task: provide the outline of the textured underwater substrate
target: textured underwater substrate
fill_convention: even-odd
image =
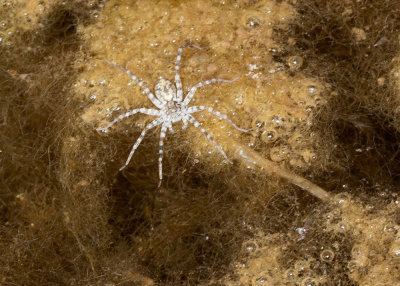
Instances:
[[[1,180],[0,233],[0,278],[3,285],[342,285],[396,285],[400,280],[400,216],[398,178],[400,167],[398,154],[399,34],[397,8],[395,3],[366,1],[236,1],[5,1],[0,1],[1,72],[0,176]],[[159,76],[173,80],[177,49],[190,40],[202,50],[190,48],[184,50],[180,69],[184,90],[209,78],[239,78],[236,82],[211,85],[198,90],[192,104],[209,106],[226,114],[239,126],[251,130],[242,134],[226,123],[204,112],[195,116],[234,161],[231,166],[194,126],[183,131],[177,123],[174,135],[168,134],[165,149],[163,186],[158,190],[157,158],[159,130],[148,133],[125,172],[118,172],[137,137],[151,118],[144,116],[132,117],[120,122],[105,135],[95,131],[128,110],[152,105],[125,73],[105,63],[104,57],[130,70],[152,89]],[[322,186],[330,195],[329,201],[322,201],[290,183],[279,169]],[[238,146],[244,146],[277,168],[271,177],[270,166],[259,169],[240,154]]]

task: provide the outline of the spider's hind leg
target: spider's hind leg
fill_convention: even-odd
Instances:
[[[226,115],[219,112],[210,107],[204,106],[193,106],[189,108],[188,109],[188,113],[193,113],[205,110],[215,115],[220,119],[223,119],[227,121],[236,129],[242,132],[248,132],[248,130],[238,127],[233,121],[229,119]]]
[[[189,115],[187,115],[186,119],[192,123],[195,127],[200,129],[201,131],[206,137],[210,142],[214,143],[215,146],[220,152],[227,161],[232,164],[232,162],[226,155],[222,148],[213,138],[200,124],[193,116]]]
[[[172,123],[169,123],[168,125],[168,129],[172,135],[173,134],[175,133],[172,126]]]
[[[182,118],[183,126],[182,125],[182,130],[185,130],[187,127],[187,123],[188,125],[187,120],[186,118]]]
[[[156,126],[162,123],[162,119],[159,118],[154,120],[145,127],[141,133],[139,137],[132,148],[130,153],[127,159],[125,164],[120,168],[120,172],[121,171],[127,167],[135,151],[138,147],[144,138],[147,131]]]
[[[164,124],[161,129],[159,145],[159,156],[158,160],[159,168],[159,182],[158,187],[160,187],[162,182],[162,164],[164,148],[164,141],[166,134],[168,126]]]

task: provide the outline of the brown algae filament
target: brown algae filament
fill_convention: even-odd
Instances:
[[[277,176],[286,180],[308,192],[312,195],[324,201],[328,201],[332,198],[329,193],[320,187],[306,179],[296,174],[285,168],[280,166],[276,163],[261,156],[255,151],[250,148],[238,143],[234,141],[230,145],[234,151],[233,156],[240,161],[259,167],[263,172],[271,176]]]

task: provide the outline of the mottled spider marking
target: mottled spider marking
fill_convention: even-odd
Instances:
[[[141,113],[158,117],[146,126],[143,130],[133,146],[125,164],[120,169],[120,171],[127,167],[134,153],[144,138],[147,131],[159,125],[162,125],[160,134],[158,163],[159,167],[159,186],[161,185],[162,179],[162,165],[164,150],[164,141],[168,130],[173,134],[172,124],[181,121],[183,122],[182,129],[186,129],[188,121],[201,131],[209,141],[213,143],[226,160],[230,163],[232,163],[228,158],[222,148],[191,114],[201,111],[206,110],[220,118],[228,121],[233,127],[242,132],[247,132],[247,130],[238,127],[225,115],[207,106],[195,106],[189,107],[187,106],[193,98],[195,93],[198,88],[217,82],[224,82],[229,83],[238,79],[229,80],[214,78],[197,84],[191,88],[184,100],[182,99],[183,94],[182,85],[179,73],[179,67],[181,59],[182,50],[186,47],[190,46],[201,49],[193,44],[188,43],[178,49],[178,53],[175,68],[175,86],[172,82],[161,77],[157,82],[155,86],[155,95],[147,88],[143,82],[139,79],[130,71],[120,66],[105,59],[106,62],[124,72],[135,82],[140,86],[149,99],[158,109],[139,108],[131,110],[119,116],[105,127],[96,129],[105,132],[112,126],[125,118],[133,115],[137,113]]]
[[[160,101],[165,102],[169,102],[175,100],[176,100],[177,95],[177,91],[175,87],[172,82],[161,77],[157,82],[155,86],[155,92],[156,96]]]

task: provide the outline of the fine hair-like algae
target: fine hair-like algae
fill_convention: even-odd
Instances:
[[[84,6],[78,6],[78,1],[71,1],[64,4],[60,1],[45,1],[50,10],[31,9],[27,2],[19,1],[0,1],[0,8],[2,19],[2,40],[0,46],[1,85],[0,100],[1,116],[0,147],[1,153],[0,176],[1,180],[0,193],[1,208],[0,247],[0,285],[26,285],[73,284],[75,280],[84,285],[87,275],[78,268],[86,269],[87,259],[80,255],[81,251],[71,232],[64,222],[63,213],[65,198],[60,178],[60,151],[64,136],[72,127],[67,122],[76,109],[75,103],[68,91],[77,72],[71,64],[79,50],[80,42],[76,34],[76,24],[81,23],[89,23],[93,8]],[[35,17],[30,24],[24,25],[18,15],[25,15]],[[35,1],[39,5],[45,5],[44,1]]]
[[[397,88],[399,17],[396,13],[399,9],[393,1],[116,1],[1,1],[0,10],[6,25],[1,25],[0,132],[0,248],[0,285],[371,285],[396,285],[399,281],[399,195],[397,178],[399,173],[398,140]],[[212,78],[239,79],[232,83],[218,83],[198,89],[192,105],[206,105],[226,114],[239,126],[248,129],[250,133],[240,133],[227,123],[205,112],[194,115],[234,162],[230,165],[193,125],[182,131],[180,122],[174,125],[175,134],[168,133],[164,151],[164,180],[161,188],[157,189],[159,128],[148,132],[125,171],[119,172],[139,134],[152,117],[137,114],[118,123],[105,134],[96,131],[124,112],[139,107],[153,107],[148,99],[126,74],[106,63],[104,58],[129,69],[152,90],[159,76],[173,80],[177,49],[189,41],[203,49],[187,48],[183,51],[180,72],[185,92],[196,83]],[[330,193],[329,199],[319,200],[294,185],[294,177],[318,184]],[[246,154],[263,162],[257,169]]]
[[[74,125],[81,125],[83,133],[96,134],[95,129],[106,125],[117,116],[131,109],[151,106],[151,102],[125,73],[107,63],[105,59],[127,68],[152,89],[159,76],[171,79],[174,75],[174,65],[178,48],[190,40],[202,49],[185,48],[183,52],[180,72],[185,92],[196,83],[212,78],[230,79],[241,76],[236,82],[211,85],[198,90],[193,101],[197,105],[209,106],[225,114],[241,127],[251,129],[250,135],[242,135],[224,122],[204,113],[195,117],[231,157],[236,151],[236,142],[255,148],[258,153],[283,166],[293,166],[306,171],[313,162],[323,162],[327,153],[317,153],[318,139],[311,129],[314,108],[324,103],[331,94],[327,85],[314,78],[301,75],[301,58],[291,58],[283,65],[272,58],[281,48],[272,37],[273,27],[281,26],[285,29],[285,23],[296,14],[290,4],[265,1],[254,3],[227,3],[223,5],[201,1],[179,2],[160,1],[156,4],[146,1],[111,1],[106,3],[94,24],[77,28],[91,50],[76,61],[76,67],[83,70],[73,86],[77,100],[85,103],[85,109]],[[177,277],[177,268],[188,281],[215,276],[227,267],[243,237],[248,232],[247,219],[242,218],[257,199],[265,201],[274,194],[279,177],[267,177],[253,168],[250,163],[243,160],[243,164],[229,165],[196,128],[190,127],[182,132],[180,123],[175,125],[175,135],[168,134],[165,144],[164,173],[163,187],[157,191],[157,151],[159,129],[150,131],[134,155],[130,164],[122,173],[118,172],[134,142],[151,117],[137,115],[120,122],[105,135],[100,133],[97,137],[103,147],[99,150],[95,143],[87,149],[81,147],[87,140],[84,135],[72,136],[65,142],[65,174],[82,174],[80,180],[78,175],[68,185],[84,185],[71,195],[73,200],[82,200],[93,193],[82,191],[96,184],[104,184],[112,178],[110,221],[115,228],[111,235],[115,237],[123,237],[140,257],[139,263],[154,279],[172,283]],[[81,213],[72,209],[67,212],[69,222],[80,223]],[[216,27],[227,14],[230,18],[223,27]],[[101,210],[95,200],[91,200],[90,209]],[[105,221],[90,224],[95,228]],[[257,213],[257,206],[251,212]],[[86,239],[84,245],[92,242]]]
[[[235,274],[226,276],[221,282],[222,285],[300,285],[304,286],[315,285],[397,285],[399,281],[400,253],[399,232],[400,204],[399,197],[394,193],[385,192],[383,196],[391,202],[385,206],[382,198],[375,200],[375,205],[365,204],[346,193],[340,193],[332,200],[330,204],[317,207],[300,220],[296,219],[292,220],[293,225],[284,231],[271,234],[266,234],[261,231],[253,237],[242,244],[242,253],[241,260],[234,263]]]
[[[287,63],[276,62],[273,55],[282,49],[272,37],[273,27],[283,26],[295,15],[294,9],[285,2],[278,4],[273,1],[242,4],[231,2],[217,6],[211,2],[193,1],[178,4],[174,2],[160,1],[155,5],[149,2],[110,1],[100,15],[96,24],[81,30],[95,56],[85,63],[85,69],[76,85],[76,89],[81,98],[91,103],[81,118],[86,122],[102,127],[118,115],[135,108],[152,106],[147,97],[140,94],[140,88],[132,82],[126,74],[106,63],[104,58],[129,69],[149,87],[153,87],[160,76],[172,79],[174,75],[174,67],[177,50],[188,40],[201,47],[202,51],[188,48],[184,50],[180,71],[185,91],[200,81],[213,78],[231,79],[240,76],[234,83],[219,83],[201,88],[196,93],[191,105],[206,105],[222,112],[243,128],[251,129],[251,134],[247,136],[233,129],[225,122],[206,112],[200,113],[195,116],[228,153],[233,141],[241,140],[273,161],[304,170],[314,162],[322,163],[326,155],[316,154],[318,140],[311,137],[315,135],[311,130],[314,108],[326,102],[330,95],[325,84],[316,78],[306,77],[300,72],[302,61],[300,56],[288,58]],[[198,129],[190,128],[184,132],[167,136],[188,144],[191,164],[201,161],[210,163],[210,171],[217,173],[228,168],[213,144],[206,141]],[[130,120],[140,131],[151,118],[138,115],[120,122],[118,126],[126,126]],[[228,17],[224,26],[219,26],[222,17]],[[144,161],[136,155],[131,162]],[[160,32],[154,35],[154,29]],[[168,152],[168,157],[175,152]]]

